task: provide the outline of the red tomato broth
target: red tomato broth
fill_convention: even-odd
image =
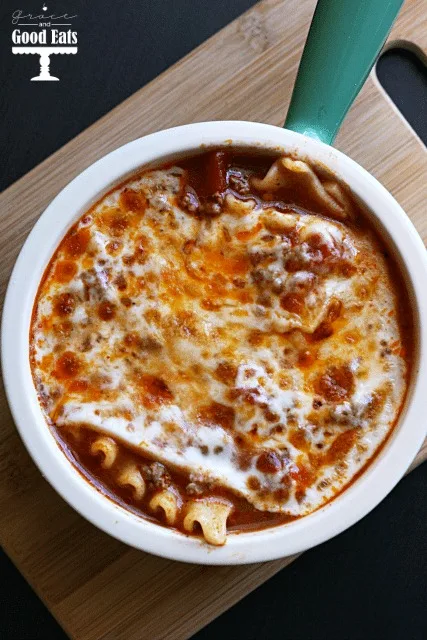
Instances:
[[[278,155],[251,153],[221,149],[173,163],[187,171],[188,185],[194,192],[199,202],[207,202],[217,194],[232,193],[243,200],[252,198],[261,206],[272,206],[271,200],[266,203],[263,195],[252,189],[247,192],[246,183],[252,176],[263,177]],[[82,437],[77,441],[52,424],[52,430],[62,450],[83,476],[108,498],[136,514],[165,525],[161,514],[149,512],[148,503],[158,488],[149,488],[142,501],[136,502],[128,488],[119,486],[112,471],[101,467],[98,459],[88,451],[98,433],[84,425],[80,430]],[[295,520],[294,516],[257,510],[248,501],[219,485],[198,494],[197,498],[212,497],[225,498],[233,504],[233,510],[228,519],[228,530],[235,532],[251,531],[279,525]],[[78,222],[68,232],[48,265],[40,285],[39,292],[47,278],[52,276],[63,284],[73,277],[75,269],[72,259],[85,253],[90,239],[90,226],[77,230]],[[413,348],[413,322],[410,302],[403,275],[378,233],[374,231],[379,250],[386,256],[388,269],[399,301],[398,310],[405,359],[410,370]],[[67,352],[55,360],[54,376],[69,380],[69,392],[85,392],[88,388],[77,354]],[[347,372],[330,370],[316,381],[320,395],[329,395],[333,400],[346,398],[352,384]],[[141,379],[143,402],[151,407],[173,400],[167,385],[143,375]],[[213,254],[206,259],[214,271],[231,278],[243,273],[247,270],[246,259]],[[283,189],[274,193],[274,206],[280,211],[312,211],[312,204],[303,193],[289,193]],[[319,453],[318,464],[338,462],[344,458],[353,440],[353,433],[343,432],[324,455]],[[153,461],[117,438],[119,449],[117,464],[119,468],[131,460],[141,469]],[[136,217],[144,215],[145,199],[131,190],[125,190],[120,199]],[[165,466],[184,503],[194,497],[185,493],[189,482],[187,475],[169,465]],[[330,314],[325,325],[317,333],[307,337],[307,342],[315,344],[333,334],[339,313],[335,308]],[[280,303],[285,310],[298,313],[303,309],[305,302],[304,293],[283,295]],[[314,483],[317,478],[302,466],[298,472],[291,475],[302,493]],[[55,314],[62,319],[74,310],[74,300],[64,293],[55,305]],[[368,228],[372,234],[372,226],[363,211],[356,205],[358,217],[345,224],[361,233]],[[334,499],[360,477],[380,452],[391,434],[392,429],[365,465],[357,472],[346,486],[334,495]],[[268,473],[274,473],[278,464],[273,454],[267,453],[261,455],[257,467]],[[104,302],[97,308],[100,319],[105,322],[114,322],[117,310],[114,306]],[[309,348],[300,354],[300,366],[310,371],[316,360]],[[232,432],[229,411],[214,409],[215,419]],[[123,225],[128,223],[127,217],[113,219],[112,242],[118,234]],[[242,459],[253,457],[249,440],[241,443]],[[175,528],[185,533],[182,522],[185,509],[181,509]],[[34,305],[30,345],[33,341],[33,326],[36,320],[38,294]],[[128,283],[124,280],[116,285],[127,293]],[[67,256],[67,261],[57,261],[61,248]],[[231,373],[224,366],[217,374],[225,377]],[[211,409],[207,408],[201,419],[209,419]],[[221,283],[215,283],[220,295],[225,292]],[[243,242],[250,240],[250,236],[241,235],[239,239]],[[129,347],[137,341],[136,337],[128,339]],[[145,251],[141,244],[135,259]],[[328,217],[326,212],[316,210],[316,214]],[[85,216],[90,218],[94,206]],[[123,301],[131,299],[124,295]],[[130,305],[123,303],[124,309]]]

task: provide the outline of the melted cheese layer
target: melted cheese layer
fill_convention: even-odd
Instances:
[[[105,433],[213,488],[218,485],[247,499],[256,509],[299,516],[310,513],[345,487],[375,452],[396,421],[405,394],[407,370],[397,318],[397,303],[385,260],[372,232],[291,208],[285,213],[251,198],[242,199],[230,190],[218,218],[197,218],[179,204],[186,172],[175,167],[147,172],[102,199],[65,238],[54,257],[38,295],[32,331],[32,371],[45,413],[58,430],[80,424]]]

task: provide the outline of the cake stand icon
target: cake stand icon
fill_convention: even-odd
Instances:
[[[31,78],[31,81],[60,81],[57,77],[50,75],[49,71],[50,63],[50,56],[59,54],[64,55],[76,54],[79,48],[75,47],[51,47],[39,46],[41,47],[33,46],[19,46],[17,47],[12,47],[12,53],[18,55],[27,54],[39,55],[40,71],[39,75]]]

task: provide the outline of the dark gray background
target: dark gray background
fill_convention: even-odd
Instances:
[[[55,56],[50,70],[61,77],[61,83],[32,83],[28,80],[39,69],[34,56],[15,56],[11,54],[10,13],[17,8],[38,13],[43,3],[2,0],[0,10],[1,44],[0,67],[0,190],[5,188],[93,122],[253,4],[253,0],[84,0],[55,1],[54,11],[78,14],[79,57]],[[420,640],[427,636],[427,465],[423,465],[403,480],[377,509],[350,530],[304,555],[195,636],[197,640],[226,639],[264,640],[276,638],[334,640],[368,638],[400,638]],[[6,556],[0,556],[0,639],[29,640],[62,639],[66,636]],[[387,53],[378,64],[378,73],[382,82],[422,138],[427,141],[427,80],[421,64],[414,63],[411,54],[399,55]]]

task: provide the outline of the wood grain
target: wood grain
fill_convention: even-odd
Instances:
[[[61,500],[37,471],[17,435],[2,392],[0,399],[0,502],[1,518],[0,541],[4,548],[71,637],[86,640],[185,639],[296,558],[242,567],[201,567],[167,561],[130,549],[91,526]],[[47,159],[1,194],[0,291],[2,298],[13,263],[28,232],[42,211],[63,186],[96,159],[130,140],[156,130],[183,123],[215,119],[244,119],[280,125],[283,121],[316,0],[264,0]],[[423,145],[404,121],[371,75],[349,114],[337,140],[337,146],[375,175],[393,194],[409,214],[425,242],[427,238],[426,192],[427,154]],[[427,52],[427,16],[422,0],[407,0],[388,41],[408,40]],[[427,458],[426,442],[411,468]]]

